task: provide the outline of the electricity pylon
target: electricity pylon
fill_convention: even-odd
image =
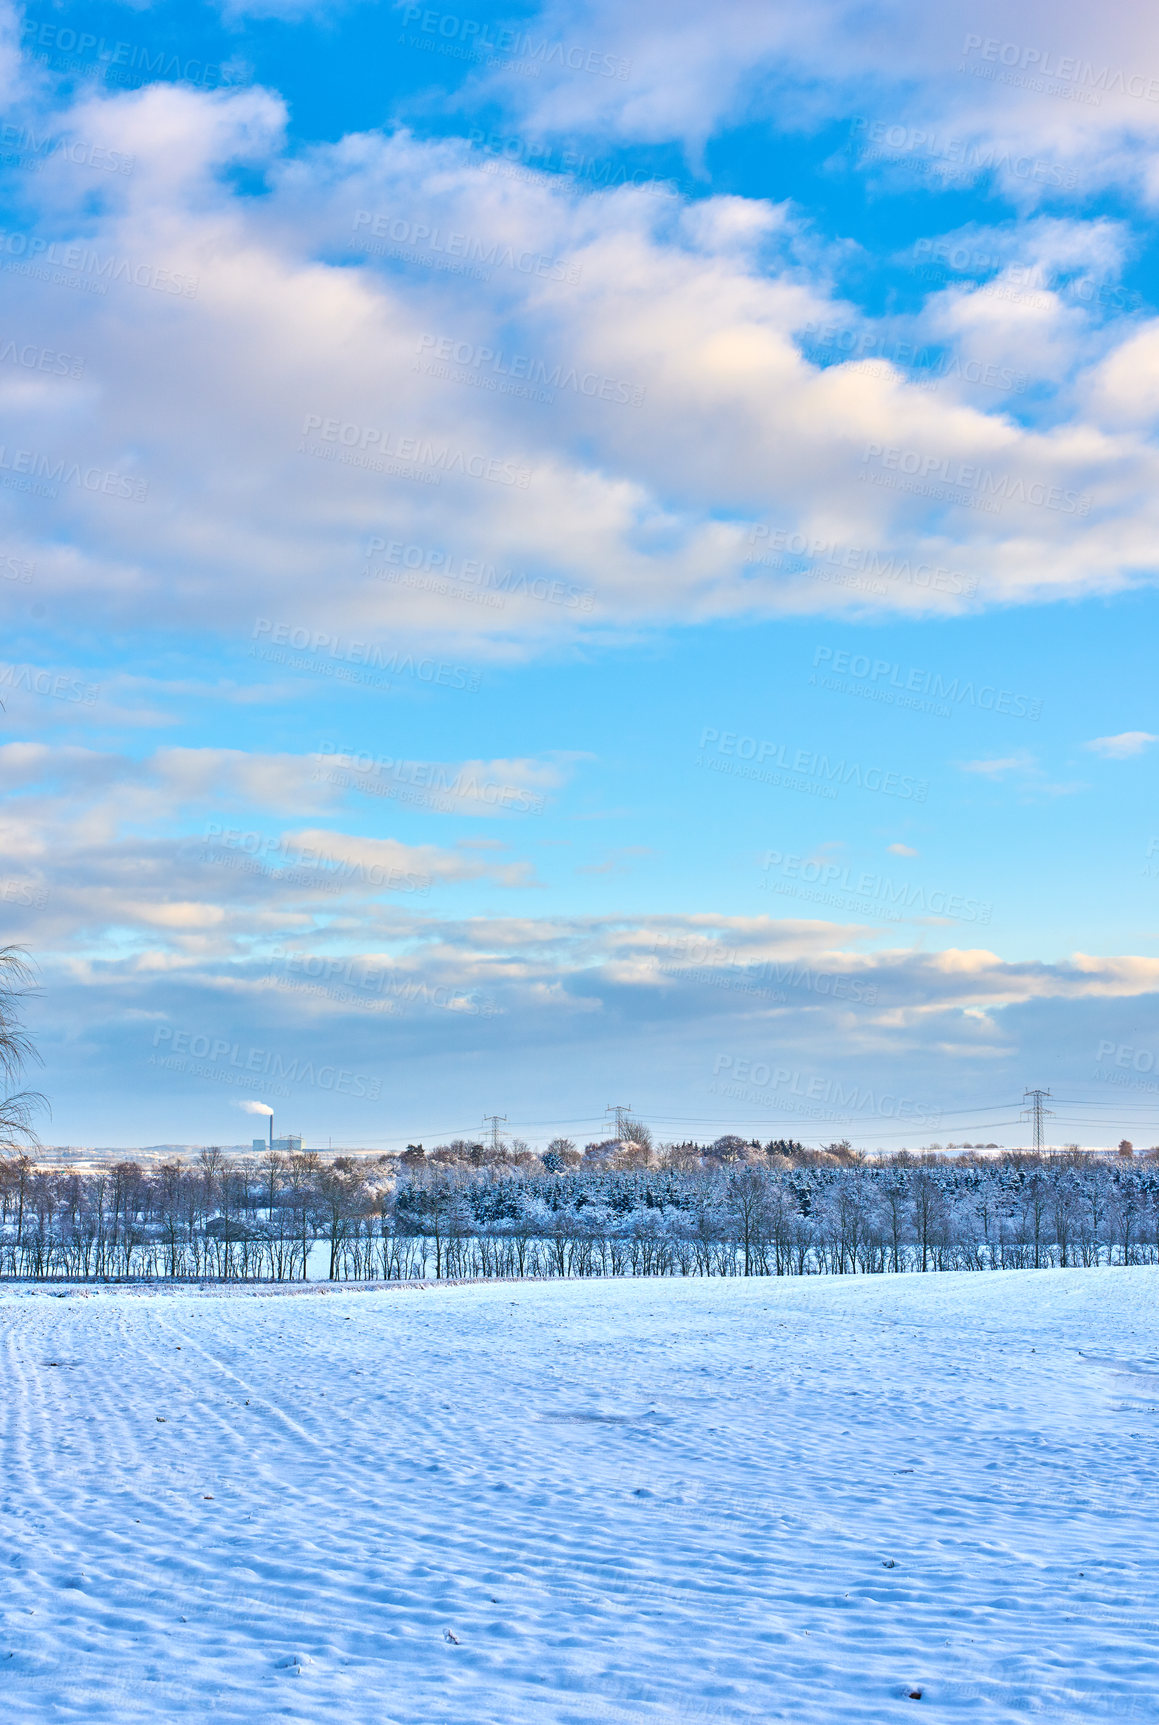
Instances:
[[[1053,1111],[1044,1107],[1044,1099],[1051,1096],[1051,1091],[1039,1088],[1024,1091],[1024,1103],[1027,1098],[1031,1099],[1029,1105],[1023,1109],[1020,1118],[1024,1120],[1033,1119],[1034,1147],[1035,1152],[1041,1153],[1043,1149],[1043,1117],[1053,1117]]]
[[[616,1117],[616,1135],[618,1140],[623,1141],[626,1135],[627,1122],[631,1114],[631,1105],[608,1105],[605,1109],[605,1114],[614,1113]]]

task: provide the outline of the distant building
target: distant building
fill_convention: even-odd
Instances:
[[[289,1154],[300,1153],[302,1148],[302,1139],[300,1135],[288,1135],[283,1137],[274,1137],[271,1145],[265,1138],[253,1138],[252,1143],[253,1153],[260,1154],[272,1147],[273,1151]]]

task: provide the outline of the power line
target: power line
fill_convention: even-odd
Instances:
[[[1068,1099],[1054,1099],[1062,1106],[1075,1108],[1094,1109],[1099,1112],[1114,1116],[1126,1111],[1142,1109],[1144,1112],[1159,1113],[1159,1099],[1128,1101],[1111,1105],[1101,1099],[1090,1100]]]
[[[825,1133],[848,1131],[857,1141],[925,1138],[940,1132],[990,1136],[1001,1129],[1034,1120],[1033,1102],[1017,1117],[986,1120],[985,1114],[1012,1108],[1011,1102],[980,1105],[977,1109],[945,1110],[925,1121],[883,1118],[861,1118],[834,1110],[830,1117],[776,1112],[732,1122],[719,1116],[648,1116],[659,1128],[712,1127],[718,1133],[771,1136],[784,1132],[795,1134],[803,1131],[819,1140]],[[1128,1124],[1127,1109],[1143,1111],[1144,1118],[1132,1113],[1128,1123],[1135,1133],[1159,1132],[1159,1102],[1141,1100],[1119,1103],[1117,1098],[1055,1099],[1050,1091],[1039,1091],[1040,1100],[1049,1096],[1056,1104],[1055,1112],[1042,1107],[1043,1118],[1067,1119],[1070,1108],[1085,1111],[1073,1117],[1075,1126],[1089,1130]],[[492,1148],[497,1147],[499,1124],[513,1124],[516,1129],[559,1128],[598,1124],[601,1116],[559,1117],[509,1122],[508,1117],[488,1115],[483,1122],[492,1126]],[[630,1105],[608,1105],[604,1115],[616,1114],[616,1132],[622,1137],[628,1128]],[[471,1136],[472,1127],[462,1127],[422,1133],[437,1140]],[[360,1148],[404,1143],[403,1137],[362,1137]],[[1036,1093],[1028,1089],[1026,1096],[1032,1099]]]

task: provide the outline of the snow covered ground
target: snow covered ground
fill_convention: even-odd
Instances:
[[[1078,1721],[1159,1719],[1155,1441],[1159,1430],[1159,1270],[1119,1270],[759,1281],[621,1281],[256,1293],[0,1288],[0,1718],[22,1721],[341,1721],[347,1725],[563,1725],[591,1721],[864,1723],[907,1718]]]

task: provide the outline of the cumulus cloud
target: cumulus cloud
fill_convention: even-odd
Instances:
[[[483,94],[521,112],[532,131],[602,134],[645,143],[682,137],[694,164],[714,131],[741,118],[801,130],[852,115],[845,155],[856,172],[935,190],[994,177],[1006,192],[1027,204],[1065,189],[1086,194],[1111,182],[1143,197],[1153,196],[1159,123],[1159,32],[1151,15],[1136,9],[1105,18],[1072,2],[1046,14],[1031,0],[1004,6],[961,0],[933,11],[911,0],[866,10],[849,0],[828,0],[807,9],[737,0],[707,11],[693,0],[619,8],[602,0],[550,0],[524,28],[517,52],[538,59],[542,74],[533,81],[512,77],[501,60],[482,81]],[[597,71],[586,71],[581,45],[605,56]]]
[[[1159,740],[1156,735],[1142,731],[1128,731],[1119,734],[1094,739],[1084,744],[1085,748],[1108,759],[1127,759],[1141,754],[1153,743]]]
[[[638,189],[597,196],[557,176],[506,179],[465,142],[368,133],[286,155],[281,100],[261,89],[208,93],[160,85],[117,97],[89,95],[56,118],[133,151],[135,170],[93,199],[67,162],[34,179],[27,229],[6,236],[11,327],[34,330],[38,305],[52,297],[60,347],[84,361],[76,379],[3,374],[13,441],[36,484],[53,491],[58,532],[49,541],[37,488],[0,495],[9,544],[36,562],[43,590],[63,612],[209,627],[299,673],[366,679],[415,640],[453,654],[518,654],[558,640],[669,621],[815,611],[949,612],[977,602],[1100,592],[1150,577],[1157,455],[1114,357],[1135,331],[1107,332],[1105,306],[1011,279],[1007,245],[986,280],[941,284],[908,319],[868,320],[833,294],[829,259],[790,209],[750,198],[659,199]],[[1061,258],[1086,273],[1120,245],[1108,224],[1042,223],[1029,262]],[[1029,361],[1064,370],[1038,425],[1009,411]],[[947,340],[961,347],[934,380],[897,357]],[[265,197],[239,197],[227,170],[242,162],[266,175]],[[831,345],[835,332],[856,342],[850,361]]]
[[[52,963],[46,971],[68,1041],[69,1083],[84,1080],[91,1117],[102,1117],[109,1067],[135,1075],[133,1111],[171,1107],[179,1094],[199,1122],[225,1104],[252,1049],[259,1070],[332,1060],[367,1081],[342,1102],[346,1128],[382,1137],[381,1109],[349,1101],[390,1077],[393,1125],[452,1135],[511,1085],[529,1108],[551,1117],[590,1112],[592,1074],[635,1076],[645,1116],[665,1116],[662,1135],[684,1137],[731,1122],[798,1125],[795,1135],[815,1141],[849,1113],[827,1101],[833,1081],[895,1098],[885,1109],[846,1122],[858,1134],[927,1121],[965,1084],[973,1101],[1020,1093],[1021,1068],[1066,1043],[1075,1064],[1099,1077],[1097,1047],[1117,1006],[1137,1017],[1159,989],[1159,959],[1077,956],[1061,963],[1010,963],[984,948],[931,953],[904,947],[874,950],[874,928],[721,916],[441,918],[404,906],[317,925],[282,926],[242,956],[190,948],[174,929],[141,954]],[[331,1101],[293,1084],[285,1090],[307,1131],[325,1132]],[[46,1048],[51,1078],[61,1057],[52,1041]],[[673,1120],[672,1094],[684,1104]]]
[[[583,757],[475,741],[419,759],[400,715],[438,690],[465,700],[493,664],[676,623],[814,613],[930,615],[1119,590],[1154,580],[1156,335],[1122,284],[1139,246],[1128,219],[1072,213],[1106,184],[1147,202],[1159,191],[1149,78],[1159,34],[1152,18],[1016,10],[758,6],[576,7],[558,0],[516,31],[539,78],[512,77],[506,50],[470,74],[475,95],[524,141],[686,142],[692,189],[621,188],[507,163],[490,137],[422,139],[400,126],[291,147],[277,91],[173,87],[61,97],[0,43],[11,118],[132,159],[133,171],[95,177],[61,155],[21,179],[0,250],[8,306],[0,385],[13,483],[0,488],[5,558],[36,571],[37,602],[68,632],[198,630],[245,656],[254,689],[117,674],[88,699],[86,675],[58,658],[0,665],[0,694],[20,724],[139,727],[181,692],[236,716],[245,702],[374,690],[373,748],[328,713],[308,751],[189,745],[180,733],[150,753],[25,741],[0,748],[10,799],[0,891],[15,932],[43,952],[60,1014],[46,1050],[80,1084],[117,1069],[176,1084],[145,1037],[184,1026],[205,1042],[318,1040],[441,1101],[450,1050],[456,1084],[501,1087],[513,1048],[566,1051],[549,1065],[681,1084],[716,1058],[826,1059],[920,1084],[1013,1061],[1025,1042],[1055,1052],[1060,1023],[1082,1043],[1096,1005],[1132,1011],[1159,983],[1152,960],[1122,956],[1015,965],[984,949],[933,954],[898,942],[896,926],[739,917],[520,915],[455,917],[461,887],[512,894],[539,884],[520,849]],[[825,240],[791,203],[699,192],[706,141],[739,120],[813,131],[837,118],[848,128],[824,171],[911,193],[993,182],[1002,219],[928,234],[902,260],[912,292],[846,298],[868,261],[851,242]],[[1057,792],[1029,752],[996,750],[963,771]],[[235,0],[228,15],[306,17],[307,0]],[[618,878],[648,854],[625,845],[586,871]],[[1087,746],[1123,759],[1155,739],[1126,732]],[[59,367],[28,364],[50,329]],[[399,24],[431,35],[425,11]],[[769,1092],[742,1106],[767,1118]],[[415,843],[412,817],[437,823]]]
[[[535,886],[534,869],[502,843],[409,843],[381,832],[403,808],[395,787],[383,780],[373,804],[366,803],[334,772],[334,756],[250,755],[234,750],[162,749],[143,759],[65,746],[10,744],[0,748],[0,771],[11,791],[1,827],[7,871],[1,891],[19,936],[67,966],[114,947],[131,951],[133,965],[167,969],[208,959],[230,960],[276,938],[303,938],[336,919],[358,918],[371,927],[390,904],[425,902],[433,893],[457,883],[480,882],[507,889]],[[549,763],[498,761],[446,767],[447,794],[411,786],[412,806],[429,793],[436,812],[484,817],[543,794],[527,786],[558,782],[559,768]],[[329,817],[330,826],[300,824],[306,813]],[[379,830],[368,833],[347,830],[356,821]]]

